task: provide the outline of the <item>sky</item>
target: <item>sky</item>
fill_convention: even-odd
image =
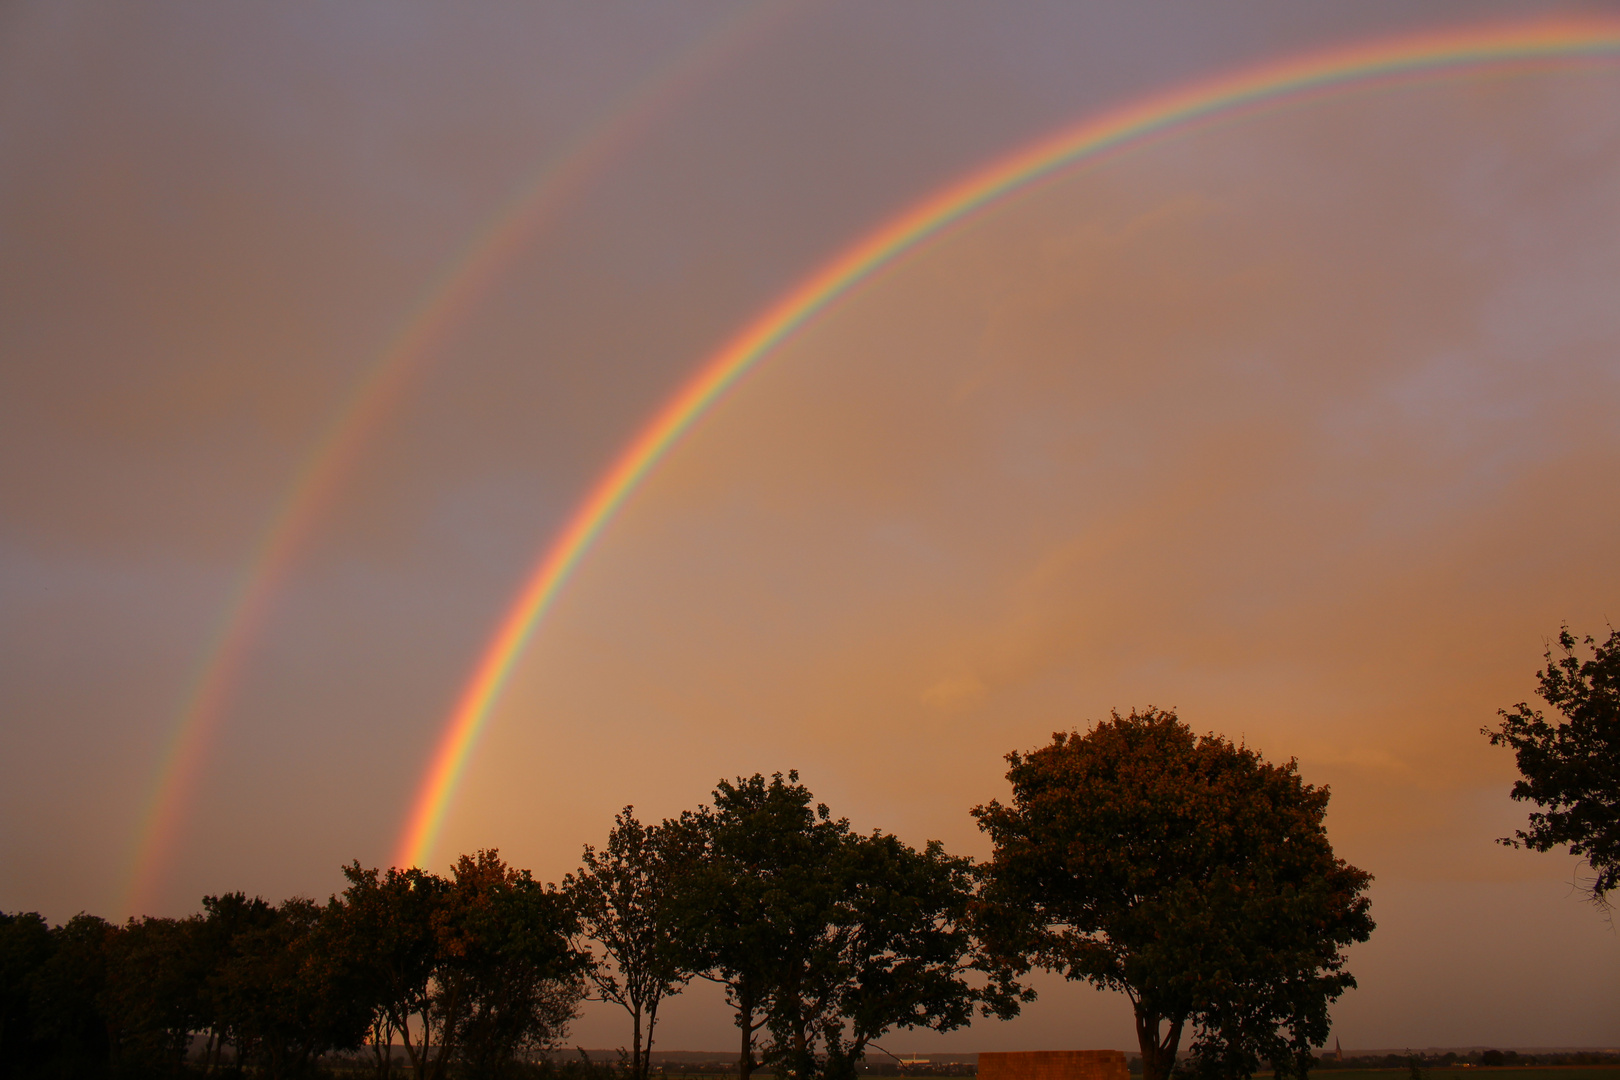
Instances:
[[[628,803],[650,821],[706,802],[717,778],[791,769],[853,825],[986,857],[968,808],[1007,795],[1004,756],[1130,707],[1167,706],[1332,788],[1328,828],[1338,854],[1373,874],[1374,937],[1349,954],[1359,985],[1333,1011],[1344,1047],[1620,1046],[1620,935],[1578,895],[1579,861],[1495,845],[1524,821],[1510,756],[1480,736],[1500,709],[1532,697],[1543,652],[1560,627],[1601,635],[1620,612],[1620,422],[1620,63],[1611,58],[1368,84],[1170,131],[997,200],[880,268],[767,353],[652,467],[583,555],[517,657],[454,791],[428,862],[485,847],[557,881]],[[183,915],[218,891],[322,897],[342,887],[341,864],[389,865],[455,705],[533,568],[610,465],[705,360],[821,265],[932,193],[1050,134],[1174,88],[1331,46],[1607,8],[1507,3],[735,3],[435,6],[392,2],[275,5],[12,3],[0,17],[0,910]],[[1125,1000],[1048,978],[1021,1019],[883,1040],[895,1052],[1134,1046]],[[660,1047],[724,1050],[735,1038],[715,993],[698,985],[665,1007]],[[572,1038],[592,1047],[627,1041],[619,1017],[589,1005]]]

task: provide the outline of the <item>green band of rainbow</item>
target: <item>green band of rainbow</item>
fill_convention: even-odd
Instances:
[[[823,308],[905,252],[974,211],[1067,165],[1096,160],[1104,153],[1213,120],[1308,97],[1385,83],[1479,69],[1614,60],[1620,53],[1620,19],[1557,19],[1433,32],[1314,53],[1247,69],[1157,95],[1083,122],[998,161],[933,194],[860,240],[782,296],[704,363],[623,450],[551,543],[500,623],[449,717],[400,837],[396,862],[403,867],[427,862],[472,751],[517,658],[570,573],[621,504],[672,445],[714,402],[761,358]]]

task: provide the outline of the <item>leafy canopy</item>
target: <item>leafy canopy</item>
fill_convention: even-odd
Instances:
[[[1544,654],[1548,666],[1538,673],[1540,697],[1565,719],[1552,724],[1524,701],[1499,713],[1503,720],[1496,730],[1482,729],[1492,744],[1513,748],[1522,778],[1514,784],[1510,797],[1542,807],[1529,815],[1530,826],[1499,842],[1544,852],[1566,844],[1574,855],[1584,856],[1596,875],[1588,887],[1591,898],[1602,905],[1608,893],[1620,885],[1620,630],[1600,644],[1589,636],[1583,640],[1593,654],[1584,660],[1576,654],[1577,640],[1565,626],[1557,639],[1562,654],[1555,659],[1551,648]]]
[[[1355,983],[1345,968],[1344,946],[1367,939],[1373,927],[1364,893],[1371,877],[1334,856],[1323,825],[1329,791],[1303,783],[1293,761],[1278,767],[1216,735],[1197,736],[1171,712],[1151,709],[1102,721],[1086,734],[1057,732],[1051,744],[1027,754],[1009,754],[1012,803],[991,802],[972,811],[994,843],[983,921],[987,940],[1016,971],[1036,965],[1127,994],[1134,1006],[1146,1080],[1162,1080],[1172,1067],[1184,1028],[1191,1025],[1197,1068],[1210,1075],[1245,1076],[1269,1059],[1283,1071],[1303,1072],[1328,1032],[1327,1005]]]
[[[682,931],[694,970],[725,984],[741,1035],[740,1074],[745,1077],[760,1063],[774,1063],[784,1076],[844,1080],[853,1076],[865,1047],[895,1027],[949,1030],[968,1024],[977,1005],[1005,1016],[1016,1010],[1016,1001],[978,975],[983,969],[966,922],[973,893],[973,864],[946,854],[937,842],[918,850],[885,833],[857,834],[844,819],[835,819],[791,773],[719,782],[711,805],[682,818],[704,838],[693,871],[683,878]],[[770,1033],[770,1045],[756,1059],[753,1035],[763,1027]]]
[[[604,957],[591,963],[587,975],[601,999],[623,1007],[632,1020],[630,1080],[645,1080],[649,1073],[654,1031],[662,999],[679,993],[692,976],[677,928],[679,903],[676,895],[681,877],[688,870],[701,841],[682,819],[648,827],[637,820],[629,805],[616,816],[605,850],[584,847],[581,871],[564,879],[564,887],[581,921],[583,933],[603,947]]]

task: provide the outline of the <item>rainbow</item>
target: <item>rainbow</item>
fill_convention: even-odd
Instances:
[[[617,456],[545,551],[498,626],[449,717],[398,841],[397,865],[423,865],[429,858],[470,756],[519,654],[574,568],[624,501],[682,434],[756,363],[830,304],[902,255],[966,216],[1067,166],[1100,161],[1107,153],[1265,109],[1351,90],[1487,69],[1559,66],[1583,62],[1609,62],[1620,56],[1620,19],[1560,19],[1443,30],[1310,53],[1197,82],[1106,112],[1009,155],[932,194],[844,250],[780,297],[702,364]]]
[[[432,350],[474,310],[483,296],[565,204],[724,62],[779,28],[794,9],[792,0],[746,6],[721,21],[694,44],[636,82],[604,114],[604,118],[545,159],[514,188],[514,193],[429,281],[393,335],[367,365],[302,458],[293,479],[259,537],[186,688],[138,821],[120,906],[126,914],[135,914],[148,900],[157,879],[170,860],[186,805],[250,652],[295,557],[352,471],[365,447],[427,365]]]

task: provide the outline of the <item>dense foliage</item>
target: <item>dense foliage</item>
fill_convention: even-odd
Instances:
[[[1500,712],[1502,720],[1497,730],[1484,729],[1492,744],[1512,747],[1522,778],[1513,785],[1513,799],[1533,802],[1543,809],[1530,813],[1530,827],[1501,842],[1544,852],[1567,844],[1572,853],[1584,857],[1596,874],[1587,887],[1591,898],[1601,904],[1620,883],[1620,631],[1612,631],[1606,642],[1584,639],[1593,656],[1584,660],[1576,655],[1577,641],[1565,626],[1558,637],[1561,656],[1546,652],[1547,667],[1539,673],[1539,696],[1565,718],[1553,724],[1523,702]]]
[[[956,1030],[978,1015],[1009,1017],[1031,996],[1016,981],[1035,962],[1126,991],[1155,1033],[1149,1080],[1161,1080],[1185,1022],[1197,1028],[1196,1056],[1205,1072],[1247,1076],[1260,1058],[1303,1061],[1326,1034],[1326,1003],[1350,984],[1338,947],[1368,934],[1363,874],[1333,859],[1320,825],[1327,794],[1215,736],[1196,739],[1168,713],[1111,721],[1013,762],[1014,805],[974,811],[997,842],[994,864],[981,868],[931,842],[917,849],[880,830],[860,834],[813,797],[795,773],[721,780],[709,805],[645,826],[628,806],[560,888],[538,882],[488,850],[460,858],[445,877],[419,869],[344,867],[347,888],[324,903],[297,897],[276,905],[238,893],[203,898],[203,912],[185,919],[135,918],[120,926],[84,914],[54,928],[36,914],[0,915],[0,1080],[99,1080],[223,1073],[289,1080],[332,1071],[437,1080],[541,1074],[571,1080],[647,1080],[660,1002],[698,976],[722,984],[739,1028],[738,1080],[765,1065],[792,1080],[852,1080],[868,1048],[894,1028]],[[625,1008],[632,1030],[618,1070],[550,1056],[587,993]]]
[[[1333,855],[1323,824],[1329,792],[1303,783],[1292,762],[1278,767],[1216,735],[1197,736],[1171,712],[1151,710],[1101,722],[1086,734],[1058,732],[1046,748],[1009,756],[1012,804],[992,802],[973,811],[995,844],[984,916],[985,931],[997,952],[1019,969],[1039,966],[1128,995],[1134,1007],[1145,1080],[1162,1080],[1171,1072],[1185,1028],[1193,1029],[1191,1069],[1208,1076],[1249,1076],[1267,1059],[1281,1072],[1303,1073],[1328,1033],[1327,1005],[1355,983],[1345,969],[1344,946],[1367,939],[1373,927],[1363,893],[1371,878]]]
[[[693,951],[690,967],[725,984],[741,1035],[740,1073],[745,1077],[759,1062],[773,1062],[786,1077],[849,1077],[868,1045],[894,1027],[951,1030],[969,1024],[977,1005],[987,1015],[1013,1015],[1018,1000],[989,981],[966,920],[973,893],[972,863],[948,856],[936,842],[919,851],[884,833],[857,834],[788,773],[719,783],[711,805],[685,818],[704,840],[702,856],[687,883],[684,939]],[[754,1036],[763,1027],[770,1040],[756,1059]]]
[[[395,1070],[389,1043],[402,1036],[416,1080],[440,1080],[451,1072],[498,1078],[526,1051],[552,1045],[576,1010],[587,957],[572,944],[578,926],[563,894],[505,865],[492,850],[461,858],[448,880],[419,870],[379,872],[348,867],[349,890],[323,904],[297,897],[276,905],[238,894],[204,898],[204,913],[185,919],[134,918],[120,927],[83,914],[54,929],[36,914],[0,915],[0,1079],[178,1075],[185,1067],[279,1079],[309,1075],[322,1055],[373,1046],[372,1066],[380,1078]]]

